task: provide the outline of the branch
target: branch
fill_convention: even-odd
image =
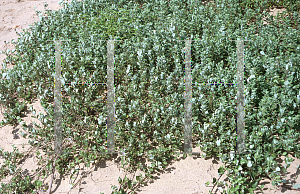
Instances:
[[[147,174],[144,179],[137,184],[136,186],[129,190],[134,191],[134,189],[138,187],[147,177]]]

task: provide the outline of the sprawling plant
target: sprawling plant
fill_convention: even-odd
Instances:
[[[285,182],[280,173],[285,173],[293,159],[286,157],[287,166],[282,167],[273,159],[291,154],[299,159],[299,141],[300,69],[299,11],[288,4],[286,16],[269,17],[266,11],[273,5],[265,1],[246,1],[242,4],[237,0],[218,0],[205,6],[200,2],[194,1],[170,0],[166,1],[148,0],[136,2],[105,0],[84,0],[80,2],[63,3],[64,8],[57,11],[47,10],[47,18],[39,11],[40,22],[21,33],[17,41],[12,41],[16,49],[6,52],[7,58],[2,65],[0,85],[0,103],[6,108],[4,113],[5,119],[1,122],[1,126],[22,124],[24,130],[23,137],[30,136],[30,145],[50,155],[46,162],[37,150],[41,164],[46,164],[43,171],[36,170],[44,176],[49,176],[52,171],[51,163],[56,162],[55,168],[61,174],[76,171],[75,166],[83,162],[88,167],[110,157],[108,154],[102,154],[105,148],[106,116],[105,85],[68,85],[63,83],[74,82],[105,83],[107,79],[107,49],[105,40],[116,39],[114,52],[115,64],[115,103],[116,117],[115,138],[116,148],[124,152],[126,156],[121,156],[123,168],[128,165],[127,171],[133,172],[139,169],[145,172],[145,176],[137,176],[135,181],[125,178],[119,178],[120,185],[112,187],[112,193],[131,193],[148,180],[158,170],[167,166],[169,161],[174,159],[175,151],[183,151],[182,143],[184,127],[184,41],[179,40],[193,39],[192,46],[193,108],[193,143],[206,153],[202,157],[217,156],[226,164],[218,169],[220,176],[228,172],[230,187],[223,193],[253,193],[262,178],[267,177],[271,179],[274,186]],[[237,38],[253,40],[245,43],[244,59],[245,63],[245,108],[246,154],[231,154],[236,148],[236,89],[235,84],[216,85],[204,84],[213,82],[236,83],[236,42]],[[19,193],[30,192],[41,187],[43,183],[39,180],[21,176],[18,166],[26,155],[15,149],[12,153],[0,151],[5,160],[0,170],[1,179],[9,175],[15,175],[9,184],[1,184],[0,193],[14,192]],[[62,89],[63,153],[56,158],[52,146],[54,140],[54,88],[55,66],[54,43],[55,39],[66,40],[62,44]],[[41,103],[47,115],[40,114],[32,117],[41,120],[42,126],[35,124],[33,128],[28,127],[21,119],[26,111],[30,111],[35,115],[35,110],[27,105],[37,98],[41,99]],[[141,162],[144,157],[152,164],[148,166]],[[267,17],[268,25],[263,25],[262,17]],[[13,69],[5,68],[7,63],[13,64]],[[222,184],[213,177],[213,184],[218,185]]]

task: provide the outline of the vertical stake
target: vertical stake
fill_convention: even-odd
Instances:
[[[55,140],[54,144],[55,152],[58,156],[61,155],[62,151],[62,133],[61,126],[62,120],[61,122],[62,116],[61,109],[62,105],[61,88],[61,41],[56,39],[55,44],[55,59],[56,57],[55,67],[54,92],[54,134]]]
[[[192,87],[191,64],[191,44],[192,40],[186,40],[185,43],[185,122],[184,141],[184,152],[188,154],[192,154],[192,115],[191,111],[192,105]]]
[[[108,40],[107,45],[107,106],[108,110],[107,119],[107,127],[108,133],[107,138],[108,150],[110,153],[114,152],[115,147],[114,136],[115,121],[114,112],[115,111],[114,104],[114,55],[114,40]]]
[[[244,118],[245,114],[244,109],[244,63],[244,41],[239,39],[238,38],[237,45],[237,152],[240,154],[245,151],[245,135],[244,131],[245,127]]]

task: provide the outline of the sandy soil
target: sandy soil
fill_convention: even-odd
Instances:
[[[199,156],[193,156],[185,159],[179,158],[179,161],[174,161],[169,165],[167,169],[157,174],[155,180],[142,187],[138,193],[143,194],[171,194],[175,193],[186,194],[193,194],[208,193],[212,186],[205,186],[206,181],[212,181],[212,177],[218,177],[217,170],[222,164],[218,158],[204,159]],[[111,193],[111,185],[118,185],[117,180],[119,176],[123,178],[125,175],[121,168],[118,167],[118,163],[113,160],[109,160],[94,168],[84,168],[81,163],[79,176],[75,181],[77,182],[82,175],[81,182],[71,191],[69,186],[70,180],[70,175],[66,175],[60,178],[56,172],[52,188],[52,193],[88,193],[92,194],[102,192],[106,194]],[[15,39],[15,41],[18,37],[14,30],[15,29],[20,32],[39,19],[35,12],[34,7],[36,6],[39,11],[44,11],[43,0],[0,0],[0,51],[7,49],[14,49],[13,45],[4,43]],[[24,138],[19,134],[22,129],[20,125],[15,127],[7,126],[0,128],[0,147],[7,151],[12,151],[13,144],[22,151],[27,152],[30,148],[28,140]],[[271,185],[270,180],[265,179],[260,183],[265,185],[264,193],[275,194],[283,193],[288,194],[295,194],[300,192],[283,187],[276,188]],[[35,170],[38,165],[38,161],[34,153],[22,163],[23,175],[34,174],[31,170]],[[297,168],[300,163],[300,160],[294,158],[295,160],[288,169],[287,179],[294,180],[297,172]],[[61,8],[58,3],[58,0],[51,0],[47,9],[57,10]],[[37,113],[45,113],[38,99],[32,104]],[[32,114],[28,114],[27,117],[22,118],[24,122],[28,125],[34,121],[38,124],[40,124],[39,120],[31,118]],[[44,182],[46,186],[44,190],[45,192],[50,182],[50,175]],[[282,10],[275,9],[270,11],[273,15]],[[3,53],[0,56],[0,64],[6,57]],[[194,148],[192,152],[200,152],[200,148]],[[1,182],[7,183],[11,177],[8,177]],[[283,156],[280,161],[283,166],[284,160]],[[300,176],[295,182],[300,183]],[[8,68],[12,68],[12,64],[8,64]],[[4,160],[0,157],[0,165]],[[1,112],[0,120],[4,119]],[[226,179],[226,175],[223,175],[222,180]],[[262,193],[259,189],[256,193]],[[24,143],[24,148],[21,147]],[[43,191],[38,192],[43,194]],[[138,176],[139,170],[136,174]]]

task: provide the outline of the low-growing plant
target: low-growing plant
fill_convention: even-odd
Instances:
[[[15,45],[15,50],[6,50],[7,58],[2,65],[0,85],[0,104],[6,108],[1,126],[21,124],[24,130],[23,137],[29,137],[31,146],[36,149],[36,153],[42,168],[36,170],[35,176],[22,176],[19,166],[34,149],[30,150],[25,154],[14,148],[14,152],[5,152],[1,149],[0,154],[5,160],[0,170],[1,180],[8,176],[14,176],[8,184],[1,183],[0,193],[21,193],[32,192],[42,188],[43,184],[36,176],[47,177],[56,170],[61,174],[76,172],[76,166],[83,162],[87,168],[111,157],[105,149],[106,115],[105,87],[101,85],[90,86],[82,85],[63,85],[69,82],[85,81],[91,83],[102,83],[107,81],[107,53],[106,42],[101,40],[117,39],[114,50],[115,64],[115,107],[116,113],[115,142],[116,148],[125,153],[121,158],[122,168],[129,173],[141,170],[146,174],[137,176],[135,180],[118,177],[119,186],[112,186],[112,193],[134,193],[142,185],[152,178],[156,172],[167,167],[168,163],[175,158],[175,151],[183,151],[182,143],[184,128],[184,43],[173,39],[184,40],[189,38],[201,40],[192,42],[192,69],[193,83],[201,83],[193,85],[193,133],[197,138],[193,138],[193,144],[200,147],[206,157],[218,156],[225,165],[217,169],[220,177],[227,171],[230,185],[226,182],[221,182],[214,177],[212,183],[216,185],[225,185],[229,187],[224,193],[252,193],[257,189],[261,179],[266,177],[272,180],[272,185],[279,185],[284,182],[283,176],[293,159],[285,157],[286,166],[282,167],[274,160],[282,155],[291,154],[299,159],[299,112],[300,96],[299,89],[300,55],[298,23],[299,15],[296,10],[284,17],[269,17],[265,11],[272,4],[256,1],[254,9],[249,6],[253,1],[246,1],[240,5],[238,0],[218,0],[205,6],[198,3],[180,0],[158,1],[146,0],[138,2],[118,1],[91,1],[85,0],[61,4],[64,8],[57,11],[47,11],[48,20],[37,10],[41,20],[28,30],[21,33],[17,41],[12,41]],[[251,42],[245,42],[245,77],[249,78],[245,88],[245,111],[246,155],[233,152],[236,148],[236,106],[235,102],[236,90],[234,85],[211,85],[202,83],[221,82],[232,83],[236,82],[236,42],[238,38],[251,38]],[[62,115],[63,153],[56,157],[52,145],[54,141],[54,108],[53,85],[55,64],[54,43],[55,39],[70,40],[62,43]],[[43,124],[30,128],[22,121],[25,111],[30,111]],[[27,107],[36,97],[40,99],[47,115],[37,114],[32,107]],[[142,165],[141,161],[144,157],[151,162],[150,166]],[[50,157],[45,161],[38,150],[42,150]],[[263,25],[262,17],[266,17],[270,25]],[[8,63],[13,65],[12,69],[5,68]]]

